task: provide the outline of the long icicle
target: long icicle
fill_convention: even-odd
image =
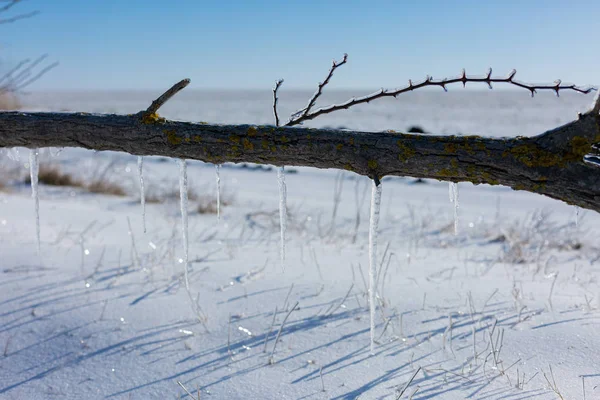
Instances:
[[[143,156],[138,156],[137,162],[139,178],[140,190],[140,196],[141,206],[143,225],[143,231],[145,234],[147,230],[146,227],[146,220],[145,197],[145,190],[143,174]]]
[[[220,181],[221,183],[220,173],[220,169],[221,165],[216,163],[215,167],[216,175],[216,192],[217,218],[219,222],[220,220],[220,209],[221,204],[220,200],[221,188]]]
[[[453,183],[453,192],[454,214],[454,236],[458,235],[459,223],[459,217],[458,213],[459,209],[459,190],[458,183],[454,182]]]
[[[382,189],[381,183],[377,180],[373,180],[372,187],[369,233],[369,287],[368,291],[369,297],[370,323],[370,350],[371,354],[374,354],[375,339],[375,314],[376,310],[375,295],[376,290],[375,286],[377,270],[376,272],[377,260],[377,237],[380,212]]]
[[[29,160],[30,162],[30,175],[31,181],[32,197],[34,200],[36,227],[37,249],[39,255],[41,248],[40,233],[39,203],[38,178],[39,180],[39,149],[35,148],[30,150]]]
[[[285,180],[285,173],[283,165],[282,167],[278,168],[277,173],[279,188],[279,203],[280,225],[280,253],[282,269],[285,271],[285,261],[286,249],[285,245],[287,226],[287,190]]]
[[[184,275],[186,291],[190,294],[189,280],[188,275],[189,252],[188,229],[188,194],[187,171],[187,164],[185,159],[179,159],[180,174],[179,178],[180,190],[180,205],[182,221],[182,230],[184,253],[184,258],[183,262],[184,266]]]

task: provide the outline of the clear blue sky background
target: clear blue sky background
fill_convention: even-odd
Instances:
[[[191,78],[193,88],[270,88],[276,78],[284,77],[286,88],[313,88],[325,75],[333,58],[340,58],[345,51],[349,54],[349,64],[338,71],[332,86],[343,88],[401,87],[410,78],[417,80],[428,74],[437,77],[457,75],[464,66],[468,73],[483,73],[490,66],[502,76],[515,67],[518,71],[517,77],[524,81],[551,82],[558,78],[579,84],[600,84],[600,1],[554,0],[453,1],[435,0],[394,1],[236,0],[229,1],[195,0],[23,0],[12,13],[40,10],[40,14],[33,18],[0,26],[0,57],[5,63],[49,53],[51,60],[61,64],[30,89],[124,88],[128,89],[163,88],[184,77]]]

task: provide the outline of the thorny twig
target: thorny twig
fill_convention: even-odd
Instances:
[[[278,128],[279,126],[279,118],[277,108],[278,100],[277,93],[281,85],[282,85],[284,81],[283,79],[278,79],[280,80],[277,80],[273,89],[273,109],[276,125]]]
[[[349,108],[356,105],[369,102],[384,97],[396,97],[401,94],[411,91],[430,86],[437,86],[447,91],[447,85],[457,83],[462,83],[464,87],[468,83],[486,83],[492,90],[492,83],[505,83],[526,89],[530,91],[533,97],[538,90],[553,90],[558,97],[560,90],[571,90],[585,94],[597,89],[593,87],[582,88],[573,84],[567,85],[563,85],[561,80],[557,80],[553,85],[535,85],[521,82],[514,80],[516,73],[514,69],[505,77],[492,77],[492,69],[490,68],[485,76],[467,76],[465,70],[463,69],[460,76],[454,78],[435,80],[431,76],[427,76],[424,81],[414,84],[410,79],[408,85],[402,88],[393,90],[384,89],[366,96],[351,99],[341,104],[335,104],[318,109],[310,113],[310,111],[316,100],[320,95],[324,86],[328,83],[335,69],[346,62],[347,57],[341,62],[333,65],[326,80],[320,85],[318,90],[310,101],[307,107],[295,113],[285,126],[291,126],[298,125],[308,120],[311,120],[321,115]],[[599,99],[593,109],[600,108],[600,101]]]
[[[319,98],[323,91],[323,88],[328,84],[336,69],[345,64],[348,56],[345,52],[342,61],[339,62],[333,61],[332,66],[325,80],[321,83],[319,83],[317,90],[310,100],[305,108],[298,111],[293,114],[286,126],[292,126],[302,122],[302,120],[306,118],[309,115],[310,111],[315,104],[317,99]]]

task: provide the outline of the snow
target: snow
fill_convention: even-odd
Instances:
[[[380,182],[372,181],[372,191],[370,208],[369,231],[369,286],[368,290],[369,296],[370,324],[370,350],[371,354],[375,354],[375,321],[376,303],[377,259],[377,238],[381,204],[382,186]]]
[[[40,150],[40,168],[53,164],[79,178],[90,179],[98,170],[127,187],[129,197],[92,194],[78,188],[39,185],[42,259],[29,250],[37,239],[31,212],[36,204],[23,180],[30,168],[26,160],[0,159],[1,179],[9,176],[0,201],[0,398],[123,399],[175,398],[185,394],[178,381],[194,394],[199,387],[202,399],[354,399],[395,399],[415,374],[401,399],[428,399],[556,399],[543,374],[556,383],[564,399],[582,399],[584,382],[587,399],[600,398],[599,298],[600,219],[597,213],[581,210],[576,224],[572,206],[538,195],[497,186],[461,184],[460,232],[453,234],[454,213],[446,199],[447,183],[428,180],[418,185],[410,178],[384,178],[378,231],[379,255],[374,356],[370,356],[370,314],[368,306],[369,216],[367,178],[345,172],[345,185],[337,185],[338,171],[286,166],[288,220],[285,274],[280,267],[279,197],[272,173],[224,164],[220,171],[223,195],[232,194],[231,205],[222,204],[220,224],[213,214],[198,214],[191,194],[188,206],[188,258],[182,243],[182,218],[176,194],[160,204],[148,201],[154,188],[178,191],[179,166],[160,157],[144,157],[144,179],[147,192],[147,233],[143,234],[136,156],[67,148],[54,158]],[[577,117],[575,112],[586,110],[592,98],[566,95],[529,97],[529,93],[490,91],[469,93],[451,90],[369,105],[311,122],[308,126],[347,126],[367,130],[402,129],[419,124],[431,132],[529,136]],[[164,106],[164,117],[193,120],[201,108],[203,121],[271,124],[272,93],[266,92],[183,92]],[[146,108],[153,92],[98,93],[33,94],[27,98],[33,109],[47,109],[131,113]],[[188,160],[190,193],[214,193],[214,166]],[[312,93],[280,93],[280,115],[301,107]],[[183,261],[187,257],[190,292],[186,290]],[[325,92],[323,103],[348,95]],[[336,208],[335,229],[329,229]]]

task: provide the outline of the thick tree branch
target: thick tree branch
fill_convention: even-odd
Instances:
[[[392,131],[375,133],[265,126],[237,125],[213,125],[171,121],[160,118],[144,118],[144,111],[134,115],[96,115],[81,113],[46,113],[0,112],[0,147],[78,147],[96,150],[121,151],[136,155],[158,155],[177,158],[194,159],[217,164],[227,162],[248,162],[279,165],[345,169],[374,178],[392,175],[478,183],[498,184],[542,194],[585,208],[600,211],[600,170],[595,160],[600,160],[600,152],[592,146],[600,141],[600,115],[589,110],[577,120],[532,138],[519,137],[507,139],[486,138],[477,136],[440,136],[403,134]]]

